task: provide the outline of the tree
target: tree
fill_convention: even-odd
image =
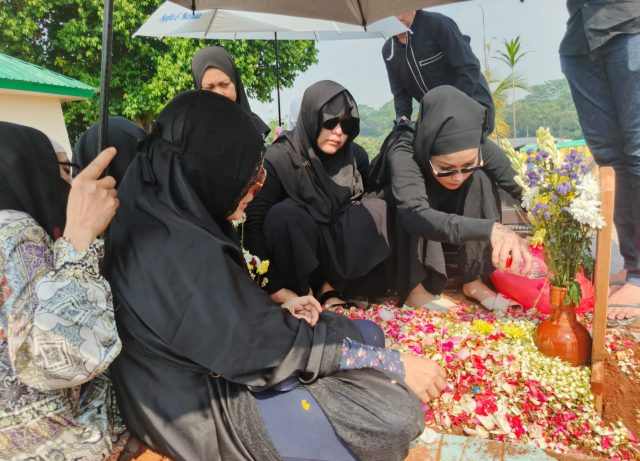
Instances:
[[[578,139],[583,137],[568,83],[565,78],[545,82],[544,84],[532,86],[528,95],[524,98],[518,101],[519,109],[519,121],[520,133],[525,136],[534,136],[537,129],[541,126],[550,127],[553,134],[559,138]]]
[[[520,62],[520,60],[529,52],[521,51],[520,38],[518,35],[517,37],[508,41],[503,39],[504,50],[498,51],[497,59],[506,64],[510,70],[510,78],[512,94],[512,119],[513,135],[517,137],[516,118],[516,112],[515,91],[517,87],[520,87],[525,86],[523,78],[515,72],[516,65]],[[517,86],[517,81],[521,85]]]
[[[177,92],[193,88],[190,70],[191,58],[198,48],[214,44],[224,46],[233,56],[249,95],[263,101],[271,101],[271,91],[275,86],[275,55],[272,41],[209,41],[174,38],[160,39],[139,37],[131,38],[132,34],[164,0],[139,0],[135,1],[115,0],[113,23],[114,30],[112,79],[110,91],[110,113],[127,117],[148,128],[158,113]],[[99,88],[103,5],[103,0],[0,0],[0,51],[25,61],[40,65]],[[290,87],[298,74],[317,61],[317,51],[312,41],[279,41],[281,87]],[[64,104],[65,117],[72,141],[98,117],[99,102],[97,97],[90,100]]]

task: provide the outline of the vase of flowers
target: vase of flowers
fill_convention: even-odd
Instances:
[[[582,267],[591,268],[593,264],[590,248],[593,232],[605,224],[600,212],[599,182],[591,173],[583,154],[574,150],[564,155],[558,150],[548,129],[540,128],[537,132],[537,149],[522,153],[514,151],[509,144],[502,143],[517,174],[515,179],[523,190],[522,207],[526,209],[534,231],[531,244],[543,245],[550,278],[552,314],[537,326],[535,340],[538,350],[548,356],[560,357],[576,366],[586,364],[590,359],[591,338],[585,327],[577,321],[573,308],[580,303],[581,289],[575,278]]]

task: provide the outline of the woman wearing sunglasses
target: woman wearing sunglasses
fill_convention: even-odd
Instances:
[[[398,234],[400,252],[409,258],[399,267],[401,280],[406,280],[407,304],[435,309],[443,307],[444,303],[436,300],[436,295],[443,290],[447,279],[441,242],[459,245],[458,267],[462,278],[464,295],[477,300],[488,309],[506,309],[509,301],[499,296],[485,284],[486,278],[496,268],[504,269],[510,255],[515,268],[522,268],[525,274],[532,263],[526,242],[500,223],[501,211],[497,185],[519,200],[521,190],[514,180],[515,174],[506,156],[498,146],[487,139],[487,109],[454,87],[442,86],[431,90],[422,100],[415,130],[407,130],[388,152],[388,165],[390,172],[392,196],[404,231]],[[420,244],[420,239],[427,244],[420,245],[423,251],[411,251]]]
[[[421,432],[424,422],[418,399],[426,401],[439,395],[445,385],[445,370],[427,359],[382,348],[384,342],[363,344],[367,340],[357,324],[340,315],[324,312],[313,326],[290,315],[255,284],[248,273],[238,239],[230,221],[240,218],[265,179],[263,167],[263,140],[249,115],[225,97],[201,91],[178,94],[162,111],[119,187],[123,204],[110,230],[113,257],[108,271],[117,303],[116,318],[124,349],[112,369],[119,405],[130,432],[151,448],[176,460],[347,461],[380,459],[398,461],[406,458],[410,441]],[[298,304],[319,304],[308,295],[293,301]],[[265,189],[272,175],[266,176]]]
[[[363,179],[358,170],[352,143],[359,133],[359,116],[357,106],[351,94],[342,86],[332,81],[321,81],[311,86],[305,91],[295,129],[283,135],[266,151],[265,166],[268,173],[264,188],[249,207],[244,232],[244,241],[251,252],[271,261],[266,289],[275,301],[282,302],[314,290],[322,304],[343,304],[344,298],[339,291],[349,282],[367,275],[390,255],[391,247],[387,233],[387,205],[383,200],[364,197]]]

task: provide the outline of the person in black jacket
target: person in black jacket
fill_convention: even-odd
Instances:
[[[501,213],[497,185],[519,200],[521,190],[514,180],[515,172],[501,149],[495,144],[487,140],[487,109],[452,86],[441,86],[429,92],[421,101],[419,116],[414,130],[404,130],[393,146],[386,152],[393,202],[406,237],[403,244],[402,232],[398,232],[398,251],[409,259],[399,266],[399,280],[405,279],[406,287],[398,287],[401,293],[408,291],[405,304],[430,308],[429,304],[444,287],[446,275],[441,242],[459,245],[459,268],[465,295],[475,299],[489,309],[505,309],[509,304],[507,299],[498,296],[484,282],[495,266],[504,270],[510,256],[514,270],[526,274],[531,266],[531,256],[525,241],[500,223]]]
[[[412,109],[412,98],[419,102],[429,90],[442,85],[452,85],[487,108],[488,112],[488,133],[493,131],[495,114],[491,93],[487,82],[481,72],[480,63],[470,47],[470,38],[462,34],[455,21],[441,14],[419,10],[398,14],[397,18],[411,30],[388,39],[383,46],[382,52],[393,96],[397,121],[411,119]]]

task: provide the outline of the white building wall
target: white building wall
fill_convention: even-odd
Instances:
[[[41,131],[64,147],[70,159],[72,151],[64,119],[60,100],[58,96],[34,93],[0,90],[0,121],[5,121],[33,127]]]

